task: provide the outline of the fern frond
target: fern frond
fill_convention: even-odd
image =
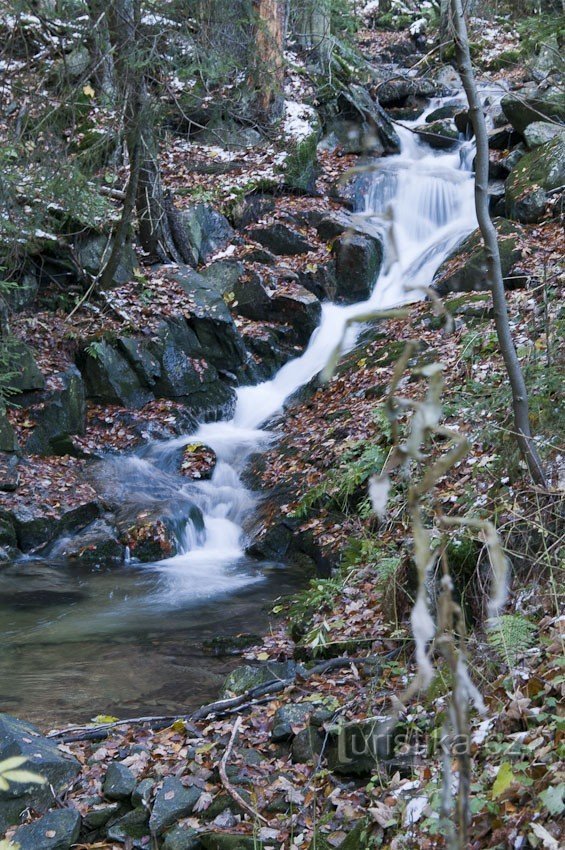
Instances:
[[[534,645],[535,640],[536,626],[523,616],[519,614],[507,614],[498,618],[494,627],[488,636],[488,643],[501,659],[507,662],[510,667],[528,650]]]

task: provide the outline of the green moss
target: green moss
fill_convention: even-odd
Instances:
[[[298,189],[307,190],[311,187],[315,177],[316,156],[318,136],[317,132],[314,132],[296,145],[295,149],[290,151],[284,164],[285,181],[291,188]]]

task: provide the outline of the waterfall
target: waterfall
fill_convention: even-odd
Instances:
[[[162,467],[179,448],[193,441],[201,441],[215,450],[218,461],[211,480],[180,485],[177,498],[190,498],[203,516],[204,534],[186,533],[178,539],[180,554],[144,568],[161,573],[162,580],[157,594],[162,604],[175,606],[203,593],[212,594],[262,580],[260,572],[250,568],[244,557],[245,535],[242,526],[255,507],[255,496],[242,484],[241,473],[250,454],[268,446],[271,436],[262,426],[281,409],[286,399],[323,369],[347,322],[371,309],[391,307],[421,297],[414,288],[429,286],[438,267],[455,245],[476,227],[473,176],[469,169],[472,152],[471,142],[461,142],[452,152],[433,151],[413,134],[409,122],[398,128],[402,145],[401,154],[376,161],[370,184],[358,213],[384,235],[386,260],[369,299],[365,303],[343,306],[327,303],[323,305],[321,322],[304,353],[281,368],[271,380],[238,389],[235,414],[230,421],[202,424],[193,434],[151,446],[145,454],[145,461]],[[354,325],[346,342],[347,348],[352,346],[360,329]],[[436,108],[442,101],[434,101],[430,109]]]

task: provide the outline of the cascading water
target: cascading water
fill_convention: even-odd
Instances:
[[[248,609],[238,608],[241,588],[251,597],[269,572],[269,566],[246,559],[244,523],[253,513],[257,498],[242,483],[241,475],[250,454],[268,447],[272,436],[262,426],[283,407],[285,400],[323,369],[347,323],[353,321],[344,344],[352,346],[360,329],[354,318],[372,309],[382,309],[421,297],[418,288],[429,286],[439,265],[456,244],[476,226],[473,177],[469,169],[474,151],[470,142],[462,142],[450,152],[435,152],[416,138],[408,123],[398,129],[402,144],[402,153],[376,161],[368,190],[356,214],[365,225],[382,233],[385,249],[384,267],[367,302],[348,306],[323,305],[321,322],[302,356],[286,364],[271,381],[238,389],[236,410],[232,420],[201,425],[194,434],[147,446],[141,454],[110,460],[104,474],[113,478],[126,502],[132,493],[150,503],[169,504],[177,519],[179,555],[154,564],[136,565],[96,577],[100,589],[96,600],[79,599],[52,618],[29,613],[19,625],[3,631],[3,646],[15,648],[16,664],[24,658],[33,667],[25,683],[31,692],[45,659],[46,647],[74,642],[85,651],[92,636],[116,635],[116,623],[122,635],[139,630],[141,620],[145,637],[150,643],[164,623],[181,631],[188,618],[200,637],[219,631],[225,618],[241,630],[247,626]],[[182,446],[198,440],[214,448],[218,461],[210,481],[186,482],[174,471]],[[138,676],[121,701],[119,706],[128,706],[139,687]],[[128,678],[130,666],[116,660],[114,677]],[[190,683],[189,692],[194,700],[208,695]],[[213,608],[211,600],[220,598],[230,593],[230,602]],[[182,653],[178,643],[167,662],[175,664]],[[60,673],[67,690],[75,670]],[[36,667],[30,660],[36,647],[41,646]],[[158,676],[157,667],[148,665],[147,676]],[[89,710],[79,700],[73,714]],[[136,707],[149,704],[143,698],[132,701]],[[162,697],[167,707],[174,707],[176,701]],[[443,103],[438,99],[430,105],[430,111]],[[165,663],[162,653],[158,663],[159,673]],[[164,682],[172,674],[164,667]],[[6,681],[11,671],[2,671]],[[114,662],[105,658],[104,667]]]

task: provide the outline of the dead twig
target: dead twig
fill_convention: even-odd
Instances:
[[[231,783],[227,775],[227,766],[229,759],[242,719],[240,714],[237,718],[233,726],[229,742],[223,755],[219,765],[219,772],[222,784],[225,789],[235,802],[255,820],[259,820],[266,825],[269,822],[245,800],[238,792]]]

